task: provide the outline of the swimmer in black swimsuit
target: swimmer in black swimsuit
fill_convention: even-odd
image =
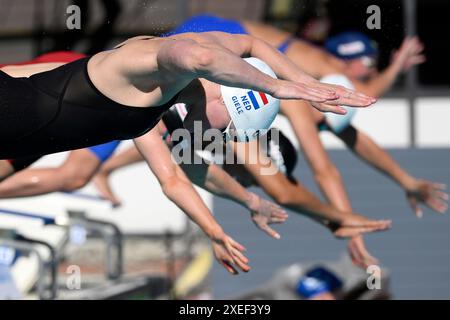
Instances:
[[[74,191],[86,185],[104,161],[106,161],[113,153],[119,144],[119,141],[113,141],[104,144],[78,150],[72,151],[65,161],[60,167],[51,169],[39,168],[39,174],[35,173],[32,177],[28,178],[28,174],[21,173],[15,174],[27,168],[40,159],[41,155],[23,157],[6,160],[0,160],[0,182],[14,174],[14,184],[9,184],[10,180],[0,185],[4,187],[12,186],[2,195],[6,197],[9,193],[13,197],[29,195],[36,195],[50,192],[61,191]],[[23,72],[28,73],[38,71],[44,66],[51,64],[58,65],[62,63],[68,63],[86,57],[83,55],[75,52],[65,51],[47,53],[37,57],[30,61],[26,61],[9,65],[2,65],[0,69],[9,72]]]
[[[368,106],[376,100],[342,87],[323,85],[303,73],[283,55],[263,42],[246,36],[217,33],[187,34],[148,41],[142,38],[129,40],[115,50],[99,53],[90,58],[81,59],[50,71],[36,74],[28,78],[15,79],[0,71],[0,158],[6,159],[22,156],[57,152],[95,145],[115,140],[135,138],[149,131],[171,105],[170,101],[195,78],[205,78],[225,86],[242,87],[260,91],[281,99],[305,99],[313,102],[314,106],[323,111],[346,112],[337,105]],[[170,163],[170,154],[163,167],[158,167],[154,170],[167,196],[181,207],[205,232],[213,240],[216,257],[230,272],[235,273],[234,264],[244,271],[249,271],[248,260],[241,253],[244,248],[224,233],[192,187],[172,163],[170,170],[166,170]],[[277,80],[259,71],[239,57],[249,55],[272,61],[271,65],[278,76],[289,81]],[[142,153],[150,156],[145,160],[152,161],[151,148],[154,144],[139,145],[139,138],[136,142]],[[237,130],[248,129],[235,126]]]
[[[1,141],[0,158],[13,158],[21,156],[59,152],[100,144],[114,140],[123,140],[136,137],[146,132],[156,124],[160,117],[171,105],[171,100],[176,98],[176,94],[195,78],[204,77],[224,85],[230,85],[263,91],[278,98],[309,99],[322,109],[340,112],[341,108],[332,105],[343,103],[347,105],[364,106],[372,104],[375,100],[345,89],[322,85],[305,75],[286,58],[274,49],[270,50],[260,42],[255,46],[255,41],[248,36],[217,33],[185,34],[166,38],[130,40],[113,50],[97,54],[90,58],[81,59],[50,71],[32,75],[28,78],[14,79],[0,72],[0,137]],[[278,76],[293,81],[280,81],[262,74],[238,57],[250,54],[262,58],[272,57],[271,65]]]

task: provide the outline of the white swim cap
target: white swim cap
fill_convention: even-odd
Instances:
[[[235,136],[238,141],[244,142],[253,140],[267,132],[279,111],[279,100],[267,94],[252,90],[233,87],[221,86],[221,91],[222,97],[235,129],[230,134],[230,124],[225,133],[228,139]],[[247,62],[262,72],[276,79],[275,73],[266,63],[259,59],[253,57],[244,59]]]
[[[356,113],[356,109],[344,106],[343,106],[348,112],[344,115],[340,115],[332,113],[324,113],[328,124],[334,132],[339,133],[346,129],[350,125],[352,120]],[[320,79],[321,82],[336,85],[340,85],[345,87],[349,89],[355,89],[352,83],[345,75],[339,74],[332,74],[324,77]]]

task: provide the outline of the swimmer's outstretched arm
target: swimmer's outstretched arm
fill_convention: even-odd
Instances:
[[[245,272],[249,271],[248,260],[243,254],[245,248],[227,235],[216,221],[193,186],[179,166],[172,160],[170,152],[165,144],[156,130],[153,130],[147,134],[134,140],[136,146],[157,178],[165,195],[184,211],[204,232],[212,241],[214,252],[217,260],[221,264],[231,273],[237,274],[236,266]]]
[[[425,181],[416,178],[407,173],[394,159],[373,140],[367,135],[351,126],[341,133],[337,135],[353,152],[363,160],[376,169],[389,177],[397,183],[400,187],[404,189],[409,203],[411,207],[419,218],[423,215],[422,211],[418,204],[421,202],[438,213],[444,213],[448,207],[447,202],[450,196],[443,191],[447,187],[443,184]]]
[[[246,55],[245,48],[240,48],[239,43],[233,43],[233,36],[222,33],[210,33],[194,34],[188,33],[174,36],[171,42],[169,37],[161,46],[157,54],[158,66],[160,70],[171,73],[176,77],[185,77],[187,82],[197,78],[203,78],[222,85],[245,88],[264,92],[281,99],[305,99],[320,102],[337,99],[334,90],[325,87],[319,88],[311,88],[298,83],[274,79],[258,70],[244,61],[241,57]]]
[[[242,36],[215,32],[198,34],[188,33],[162,39],[157,39],[150,41],[133,41],[111,52],[99,54],[91,59],[89,74],[96,86],[106,94],[117,94],[117,88],[111,84],[123,86],[132,83],[135,88],[154,88],[155,96],[155,103],[161,103],[158,93],[166,101],[195,78],[204,78],[216,83],[231,86],[251,89],[264,92],[281,99],[303,99],[314,102],[335,104],[344,103],[351,106],[367,106],[375,102],[371,98],[358,94],[350,90],[329,85],[321,84],[316,81],[304,83],[275,79],[261,72],[243,60],[240,56],[248,56],[252,51],[241,44]],[[342,108],[329,106],[327,110],[332,110],[342,114]],[[288,59],[275,50],[275,54],[281,59]],[[336,92],[343,91],[341,98]],[[272,62],[268,61],[268,65],[276,65]]]
[[[313,106],[322,111],[326,111],[343,114],[346,110],[336,105],[340,104],[354,106],[367,106],[375,102],[375,99],[340,86],[327,85],[325,86],[315,79],[305,73],[285,55],[264,41],[248,35],[232,35],[225,33],[217,32],[201,33],[202,37],[211,38],[215,37],[217,42],[239,56],[253,56],[261,59],[267,63],[281,79],[289,80],[289,83],[284,82],[286,88],[280,87],[281,98],[285,94],[284,90],[292,90],[288,85],[294,83],[297,87],[302,86],[308,89],[308,92],[316,99],[306,98],[302,99],[311,101]],[[335,96],[322,101],[317,100],[316,94],[323,89],[327,90],[331,89]]]
[[[243,206],[251,212],[252,220],[256,226],[271,236],[278,239],[280,235],[268,225],[275,223],[281,223],[286,221],[287,215],[284,210],[277,205],[260,197],[246,189],[236,181],[217,165],[202,163],[203,164],[183,165],[182,163],[181,167],[193,183],[206,190],[218,196],[229,199]],[[112,202],[116,206],[120,205],[120,202],[112,190],[109,183],[109,175],[115,171],[121,168],[144,160],[142,156],[134,146],[128,149],[115,155],[106,161],[94,179],[94,183],[104,197]]]

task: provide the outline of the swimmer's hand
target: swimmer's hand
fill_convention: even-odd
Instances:
[[[391,220],[371,220],[363,216],[355,214],[346,214],[340,224],[334,223],[327,224],[337,238],[348,238],[356,236],[364,233],[377,232],[386,230],[390,228],[392,223]]]
[[[249,260],[244,256],[242,252],[246,250],[244,247],[235,241],[221,230],[216,232],[211,238],[212,242],[212,246],[214,254],[218,262],[229,272],[234,275],[238,274],[237,267],[244,272],[250,271],[250,268],[248,264]]]
[[[255,194],[251,194],[251,199],[249,204],[249,208],[251,212],[251,218],[254,224],[260,229],[265,232],[270,236],[276,239],[280,239],[280,235],[276,231],[269,227],[270,224],[280,223],[284,223],[288,217],[287,213],[281,207],[274,203],[270,201],[261,198]]]
[[[412,68],[412,67],[423,63],[427,60],[423,53],[424,49],[424,44],[420,41],[418,37],[406,37],[403,41],[401,47],[395,52],[393,56],[392,63],[399,66],[399,69],[405,72]]]
[[[366,248],[364,242],[362,235],[358,235],[348,240],[347,249],[353,264],[358,267],[365,269],[371,265],[379,265],[379,260],[371,255]]]
[[[443,191],[447,188],[445,184],[429,182],[429,181],[415,179],[406,189],[406,196],[409,203],[412,209],[415,213],[418,218],[421,218],[423,215],[423,211],[419,206],[419,202],[424,204],[433,210],[439,213],[443,213],[448,210],[448,206],[447,202],[449,199],[449,195]]]
[[[377,101],[376,99],[350,89],[340,86],[321,83],[315,79],[307,83],[300,83],[281,80],[277,81],[277,87],[272,94],[275,98],[282,99],[302,99],[311,102],[312,106],[322,112],[330,112],[338,114],[346,114],[346,110],[341,105],[353,107],[366,107],[371,105]]]

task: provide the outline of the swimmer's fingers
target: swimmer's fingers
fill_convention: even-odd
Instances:
[[[263,199],[261,202],[261,207],[259,211],[252,215],[252,221],[258,228],[266,233],[270,236],[276,239],[280,239],[280,235],[275,231],[269,227],[269,224],[280,223],[284,223],[288,217],[287,213],[279,206],[274,204],[269,201]]]
[[[415,214],[417,218],[422,218],[423,214],[423,212],[418,203],[417,199],[413,197],[408,197],[408,202],[411,208]]]
[[[372,228],[382,230],[387,229],[391,227],[392,221],[390,220],[372,220],[360,215],[355,214],[351,214],[346,216],[341,223],[341,227]]]
[[[331,100],[337,99],[338,97],[333,89],[328,89],[318,88],[315,84],[310,86],[299,83],[289,81],[279,80],[278,85],[276,89],[272,94],[273,97],[280,99],[295,99],[299,100],[301,99],[314,102],[325,102]]]
[[[326,103],[312,102],[311,101],[311,105],[318,110],[325,113],[328,112],[337,114],[341,115],[345,115],[347,112],[347,110],[341,106],[337,105],[331,105]]]
[[[265,199],[259,198],[258,197],[259,201],[253,213],[252,214],[255,219],[262,219],[266,218],[270,220],[270,219],[274,218],[287,219],[288,215],[284,209],[278,205],[272,202]]]
[[[269,222],[269,224],[280,224],[286,222],[287,218],[282,218],[272,217]]]
[[[378,100],[375,98],[367,95],[340,85],[329,84],[325,83],[321,83],[319,82],[322,89],[325,85],[328,89],[329,88],[335,92],[337,97],[336,99],[328,100],[327,103],[334,105],[339,105],[337,104],[356,107],[366,107],[376,102]]]
[[[288,214],[287,213],[283,208],[276,204],[266,200],[262,200],[265,201],[269,202],[268,207],[268,211],[269,209],[271,213],[270,216],[272,217],[286,219],[288,218]]]
[[[441,199],[445,201],[448,201],[449,199],[449,195],[447,193],[440,191],[435,191],[434,193],[436,194],[434,195]]]
[[[339,96],[339,98],[335,100],[327,102],[332,105],[342,105],[354,107],[365,107],[369,106],[373,104],[377,101],[374,97],[371,97],[353,90],[346,88],[342,86],[336,86],[336,91]]]
[[[426,56],[424,55],[418,55],[411,57],[409,60],[409,64],[412,65],[416,65],[421,64],[425,62],[426,62]]]
[[[233,265],[231,261],[222,260],[217,261],[230,273],[237,276],[238,272],[233,266]]]
[[[249,260],[245,257],[243,253],[241,252],[245,250],[245,248],[244,247],[232,239],[233,238],[228,237],[228,241],[225,242],[225,247],[227,251],[231,256],[234,262],[242,271],[246,272],[250,271],[250,267],[248,264]]]
[[[449,195],[446,192],[442,191],[446,186],[443,184],[441,184],[431,183],[432,189],[431,193],[432,195],[429,200],[430,203],[428,205],[434,209],[436,211],[440,213],[444,213],[448,209],[448,205],[447,203],[449,199]]]
[[[362,232],[363,234],[364,229],[360,228],[350,227],[341,227],[332,232],[334,236],[339,239],[350,238],[361,235]]]
[[[371,255],[366,248],[362,237],[361,236],[351,238],[348,242],[348,251],[353,263],[357,266],[362,268],[366,268],[370,265],[378,265],[379,263],[378,259]]]
[[[336,229],[338,230],[333,231],[333,235],[337,238],[342,239],[346,238],[350,238],[361,235],[367,233],[386,231],[387,229],[383,227],[377,226],[373,226],[375,227],[343,227]]]
[[[278,233],[273,229],[266,224],[267,225],[264,225],[260,226],[260,229],[266,233],[271,237],[275,239],[280,239],[281,237],[279,233]]]
[[[436,189],[442,190],[446,190],[447,188],[446,184],[442,183],[432,183],[433,187]]]
[[[238,272],[235,267],[235,263],[231,255],[225,248],[225,247],[215,242],[212,243],[213,251],[217,261],[230,273],[237,276]]]
[[[447,202],[449,198],[449,195],[443,191],[446,187],[445,184],[439,183],[435,183],[423,180],[418,180],[415,185],[415,187],[408,191],[407,194],[408,201],[411,207],[416,214],[419,218],[423,216],[423,213],[418,203],[422,202],[430,208],[435,211],[439,213],[444,213],[448,208]]]
[[[440,199],[436,198],[431,198],[426,201],[427,206],[428,206],[435,211],[439,213],[444,213],[447,211],[448,207],[447,203],[444,201]]]
[[[310,95],[308,98],[304,98],[305,100],[309,100],[313,106],[317,109],[322,112],[330,112],[338,114],[345,114],[346,110],[342,106],[344,105],[348,107],[367,107],[375,103],[377,99],[344,87],[342,86],[338,86],[332,85],[336,93],[335,97],[325,100],[313,100]]]
[[[246,272],[250,271],[250,267],[248,264],[249,261],[242,253],[235,249],[232,249],[233,255],[233,259],[238,267],[244,272]]]

